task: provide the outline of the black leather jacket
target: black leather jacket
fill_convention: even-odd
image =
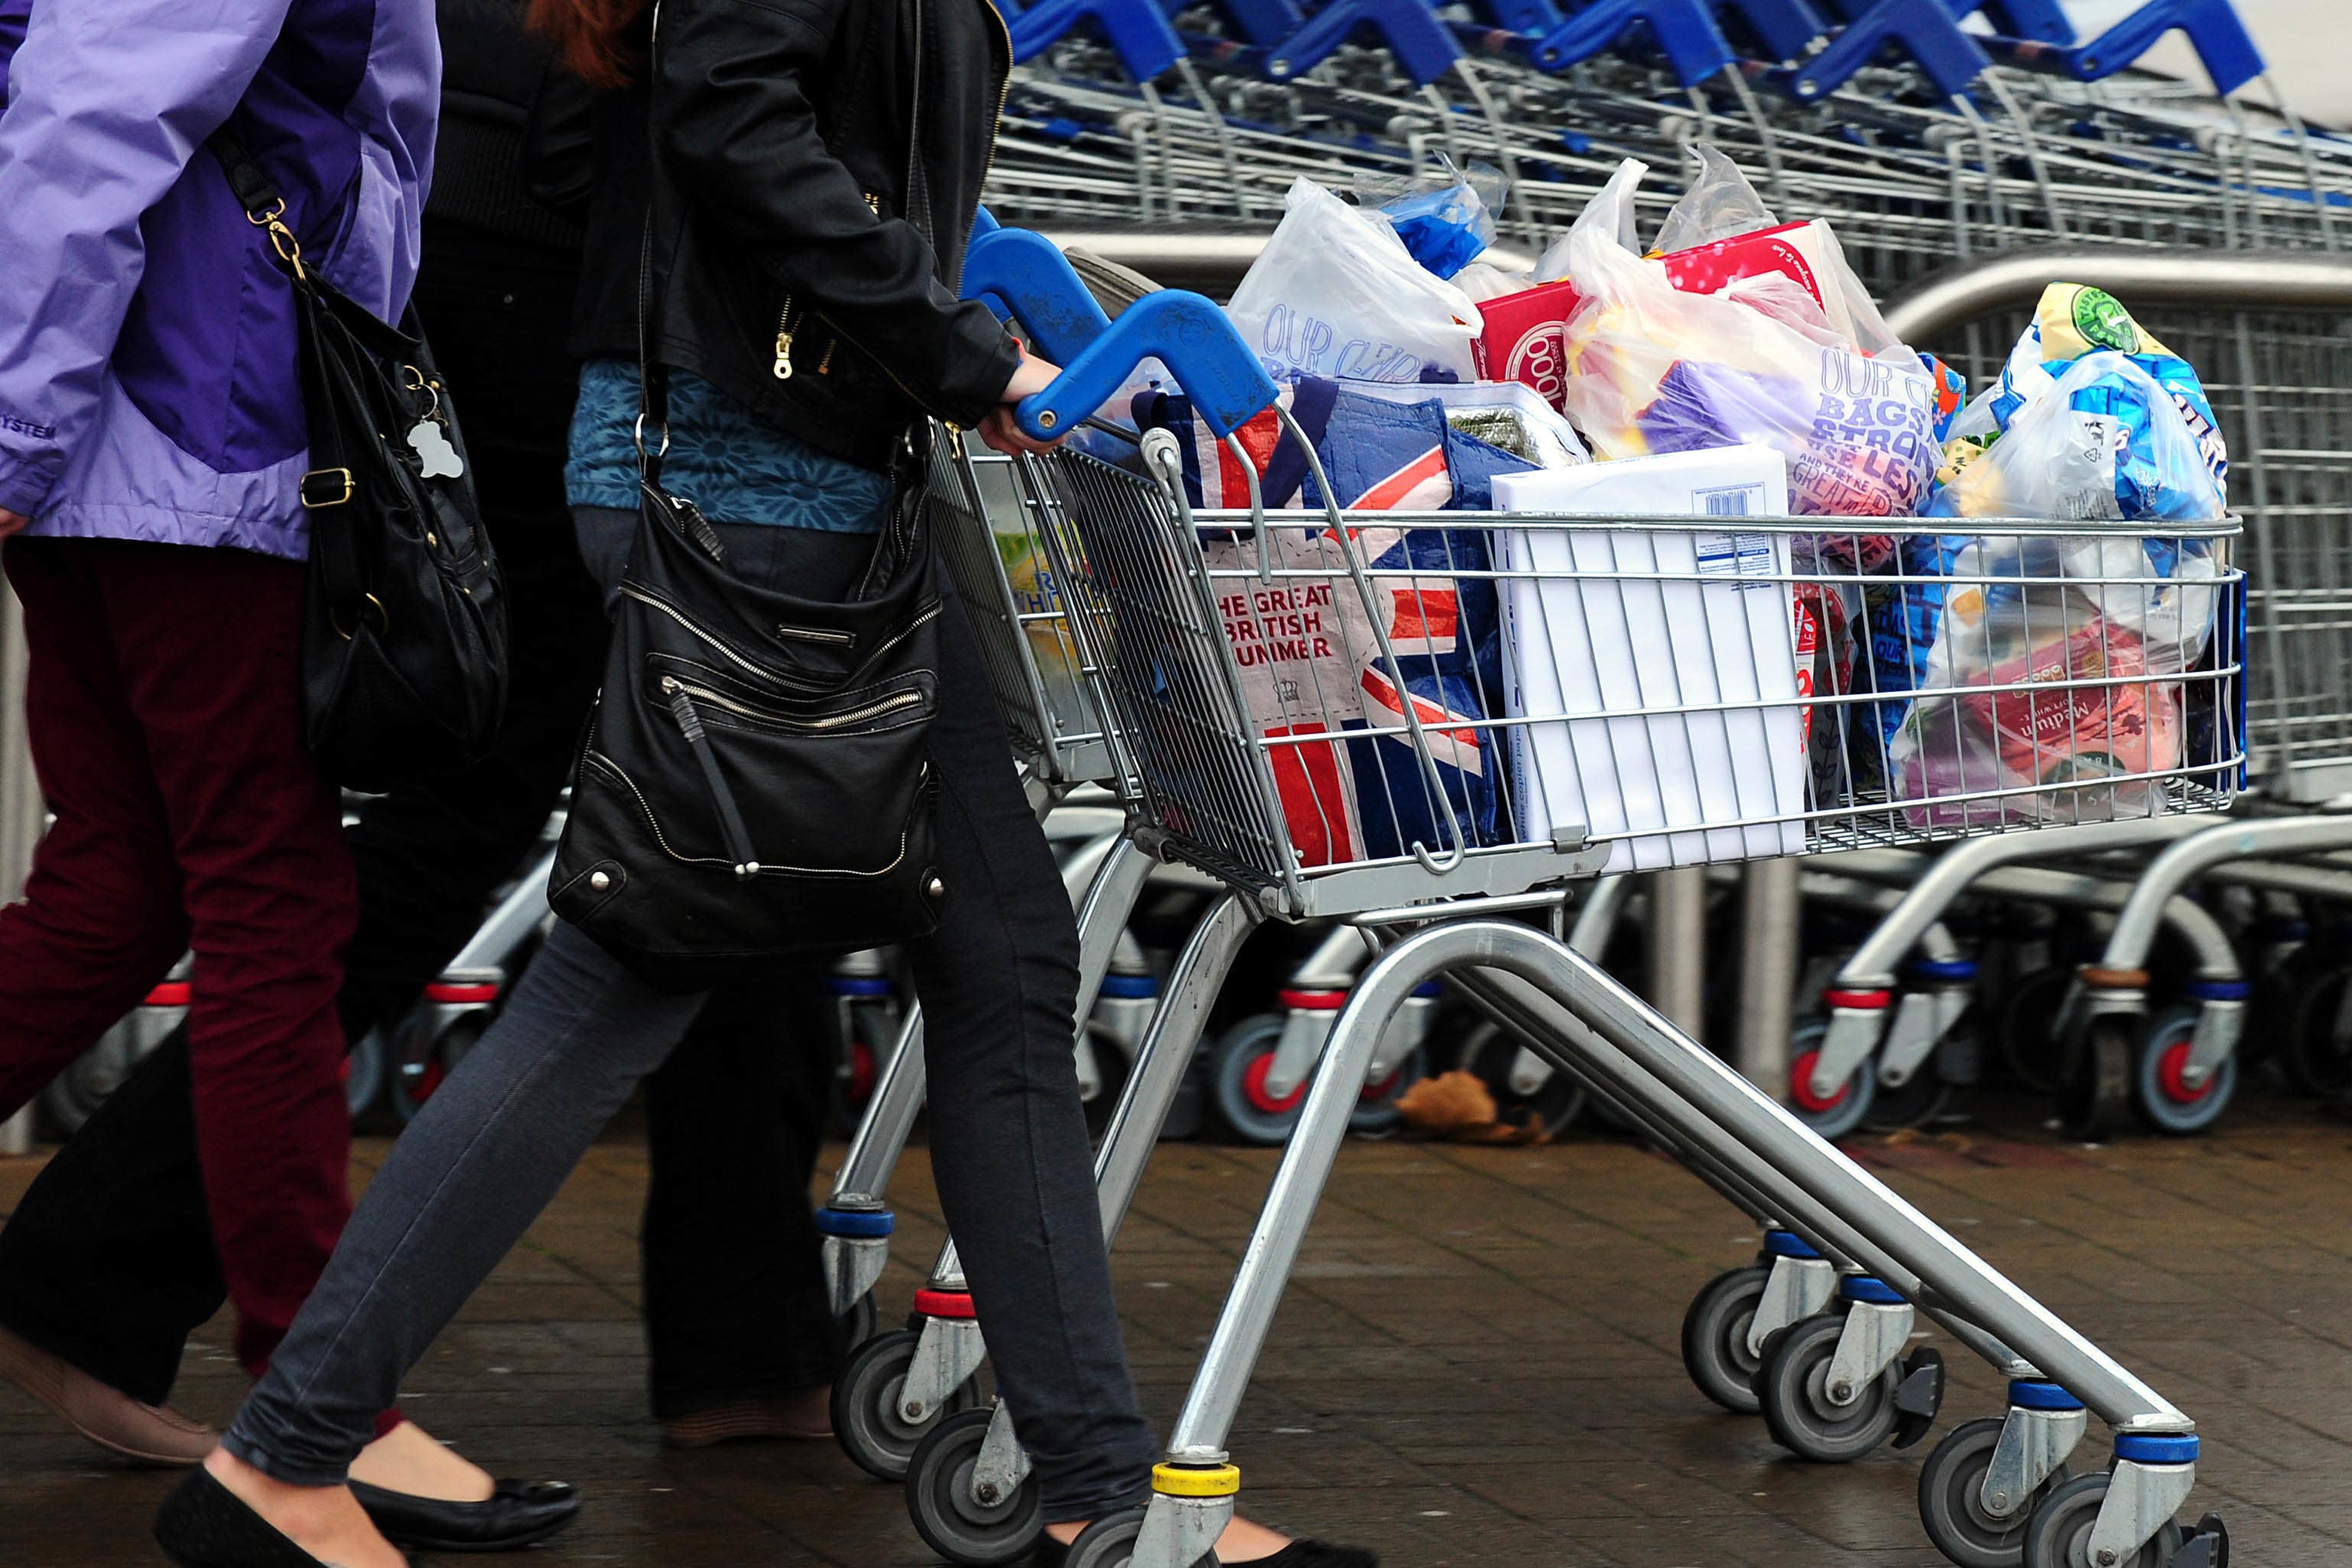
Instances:
[[[701,375],[772,423],[825,452],[867,467],[886,468],[899,435],[923,413],[969,427],[992,409],[1019,361],[1018,348],[987,308],[955,298],[964,246],[988,165],[1010,62],[1010,39],[988,0],[662,0],[647,84],[599,103],[594,136],[598,169],[589,218],[589,275],[573,335],[576,352],[635,356],[636,262],[646,244],[646,189],[652,184],[650,348],[661,362]],[[660,179],[648,179],[646,117]]]

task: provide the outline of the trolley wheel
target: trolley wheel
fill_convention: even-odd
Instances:
[[[1845,1463],[1864,1457],[1882,1445],[1893,1434],[1899,1413],[1895,1399],[1903,1376],[1899,1364],[1891,1364],[1844,1405],[1832,1402],[1827,1385],[1830,1366],[1844,1325],[1843,1314],[1825,1312],[1777,1331],[1766,1343],[1757,1386],[1763,1415],[1773,1439],[1800,1457],[1818,1463]]]
[[[945,1416],[971,1408],[981,1398],[976,1380],[970,1380],[950,1394],[942,1407],[919,1421],[908,1421],[899,1409],[900,1396],[919,1335],[913,1330],[898,1330],[870,1338],[849,1360],[833,1390],[831,1416],[837,1440],[844,1452],[863,1469],[881,1479],[898,1482],[908,1476],[917,1447]]]
[[[1063,1562],[1063,1568],[1128,1568],[1147,1512],[1144,1508],[1133,1508],[1104,1515],[1094,1521],[1072,1542]],[[1195,1561],[1192,1568],[1219,1568],[1217,1555],[1212,1550]]]
[[[2168,1520],[2129,1560],[2111,1564],[2095,1563],[2088,1542],[2111,1481],[2106,1473],[2075,1477],[2047,1491],[2034,1509],[2023,1532],[2022,1568],[2164,1568],[2184,1543],[2185,1534],[2179,1523]]]
[[[2071,970],[2048,967],[2020,977],[2005,991],[1995,1010],[1993,1028],[1995,1042],[2004,1067],[2023,1086],[2040,1094],[2056,1094],[2061,1080],[2053,1066],[2060,1054],[2053,1040],[2052,1027],[2074,978]]]
[[[2238,1063],[2234,1053],[2221,1062],[2200,1087],[2189,1088],[2183,1076],[2192,1049],[2197,1016],[2193,1009],[2179,1009],[2161,1015],[2150,1028],[2137,1054],[2134,1074],[2134,1103],[2142,1120],[2157,1132],[2185,1135],[2204,1132],[2217,1121],[2231,1100],[2238,1078]]]
[[[401,1061],[388,1072],[380,1066],[378,1071],[388,1080],[386,1094],[392,1107],[403,1125],[412,1121],[486,1031],[491,1018],[479,1012],[461,1015],[427,1044],[420,1055]]]
[[[1748,1334],[1770,1270],[1764,1265],[1749,1265],[1722,1273],[1707,1283],[1694,1299],[1683,1322],[1681,1342],[1684,1364],[1697,1390],[1729,1412],[1744,1415],[1757,1414],[1760,1405],[1754,1386],[1761,1358],[1748,1348]]]
[[[982,1408],[961,1411],[939,1422],[916,1448],[906,1481],[908,1503],[913,1523],[925,1542],[950,1562],[971,1568],[989,1568],[1020,1560],[1033,1552],[1043,1530],[1042,1498],[1033,1475],[1004,1497],[985,1501],[974,1494],[973,1471],[992,1421],[992,1412]]]
[[[1360,1093],[1359,1103],[1350,1113],[1349,1130],[1357,1135],[1382,1137],[1393,1132],[1402,1120],[1395,1103],[1407,1091],[1428,1076],[1428,1062],[1425,1050],[1417,1047],[1399,1066],[1378,1082],[1367,1082]]]
[[[2024,1555],[2023,1542],[2033,1505],[2068,1478],[2063,1466],[2044,1482],[2029,1503],[2003,1520],[1986,1512],[1982,1500],[1982,1484],[2005,1422],[2000,1416],[1967,1422],[1950,1432],[1929,1455],[1919,1476],[1918,1499],[1922,1523],[1932,1544],[1958,1568],[2020,1568]]]
[[[1281,1014],[1260,1014],[1240,1020],[1222,1036],[1213,1050],[1210,1075],[1217,1110],[1228,1131],[1241,1142],[1265,1146],[1285,1144],[1296,1127],[1307,1088],[1304,1082],[1286,1096],[1276,1097],[1265,1090],[1265,1081],[1286,1021]]]
[[[1589,1099],[1584,1089],[1566,1074],[1553,1070],[1539,1087],[1524,1095],[1511,1087],[1511,1070],[1520,1050],[1517,1038],[1490,1019],[1477,1025],[1463,1038],[1454,1064],[1456,1070],[1468,1071],[1480,1079],[1496,1103],[1498,1113],[1505,1122],[1525,1123],[1531,1115],[1548,1134],[1558,1135],[1583,1112]]]
[[[878,1306],[870,1289],[835,1318],[837,1340],[845,1353],[854,1353],[876,1336],[878,1324]]]
[[[2280,1065],[2294,1086],[2304,1093],[2327,1102],[2341,1099],[2352,1092],[2352,1031],[2340,1029],[2347,985],[2352,985],[2352,967],[2338,967],[2312,975],[2294,998],[2283,1035],[2278,1040]]]
[[[1832,1095],[1815,1095],[1809,1082],[1828,1027],[1824,1020],[1811,1019],[1799,1025],[1791,1034],[1789,1094],[1789,1107],[1795,1116],[1824,1139],[1834,1141],[1856,1131],[1870,1113],[1877,1092],[1874,1062],[1865,1059]]]
[[[2068,1040],[2065,1079],[2057,1107],[2066,1136],[2089,1143],[2106,1140],[2120,1125],[2132,1099],[2133,1061],[2138,1019],[2111,1014],[2095,1017]]]
[[[350,1049],[339,1071],[350,1113],[354,1120],[366,1113],[385,1088],[387,1076],[387,1051],[382,1030],[372,1029]]]
[[[1877,1081],[1864,1124],[1868,1131],[1889,1132],[1925,1125],[1941,1114],[1952,1097],[1953,1086],[1940,1079],[1936,1060],[1931,1055],[1903,1085],[1893,1087]]]

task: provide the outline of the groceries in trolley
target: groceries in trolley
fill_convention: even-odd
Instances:
[[[1176,434],[1188,500],[1208,509],[1269,508],[1437,514],[1499,510],[1558,523],[1273,527],[1204,531],[1202,553],[1303,868],[1349,864],[1442,845],[1539,844],[1573,828],[1612,842],[1612,870],[1789,852],[1868,810],[1917,831],[2155,811],[2236,748],[2228,681],[2211,649],[2226,562],[2220,554],[2228,455],[2195,371],[2096,288],[2053,287],[1995,383],[1970,402],[1962,377],[1896,340],[1823,221],[1772,212],[1727,157],[1702,147],[1700,175],[1644,250],[1634,207],[1646,168],[1630,158],[1535,265],[1495,252],[1465,265],[1500,200],[1447,167],[1429,187],[1356,205],[1305,178],[1227,311],[1330,474],[1327,497],[1269,412],[1222,443],[1163,385],[1117,401],[1115,418]]]

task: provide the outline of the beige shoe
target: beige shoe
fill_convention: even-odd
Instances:
[[[153,1465],[181,1467],[198,1465],[219,1441],[215,1430],[170,1407],[144,1404],[0,1327],[0,1375],[55,1413],[86,1439],[118,1455]]]
[[[702,1448],[741,1440],[825,1440],[835,1436],[829,1416],[830,1385],[785,1396],[743,1400],[661,1422],[665,1445],[674,1448]]]

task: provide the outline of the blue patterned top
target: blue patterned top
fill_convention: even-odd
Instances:
[[[853,533],[877,530],[892,492],[888,476],[837,459],[758,419],[749,409],[702,378],[673,369],[669,376],[670,448],[663,463],[663,486],[695,503],[712,522],[772,524]],[[571,431],[566,485],[569,505],[635,510],[638,503],[637,457],[633,435],[639,407],[638,376],[633,363],[599,359],[583,365]]]

